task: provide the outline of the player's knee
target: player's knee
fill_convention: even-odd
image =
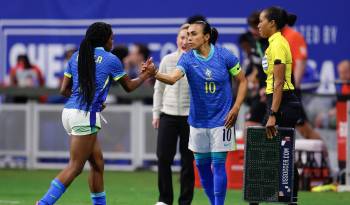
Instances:
[[[97,168],[99,169],[96,169],[100,172],[103,172],[104,170],[104,163],[103,159],[101,160],[99,160],[97,164]]]
[[[69,165],[69,169],[70,169],[74,176],[76,176],[80,175],[83,170],[84,166],[84,164],[75,162],[71,162]]]
[[[97,172],[101,172],[101,174],[104,170],[104,162],[102,158],[101,159],[97,159],[97,160],[90,161],[91,168],[95,171]]]

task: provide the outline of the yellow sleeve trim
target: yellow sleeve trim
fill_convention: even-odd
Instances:
[[[108,76],[104,84],[103,89],[106,87],[109,81],[109,77]]]
[[[232,76],[235,76],[239,74],[241,70],[240,65],[238,62],[234,67],[232,67],[229,71]]]
[[[66,72],[65,71],[64,76],[65,76],[69,78],[73,77],[72,76],[72,75]]]
[[[125,73],[123,74],[122,74],[113,78],[114,81],[117,81],[121,78],[127,74]]]

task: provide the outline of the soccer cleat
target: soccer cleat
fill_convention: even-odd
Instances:
[[[314,187],[310,190],[313,192],[323,192],[332,191],[336,192],[337,190],[337,185],[333,184],[328,184],[326,185],[322,185]]]

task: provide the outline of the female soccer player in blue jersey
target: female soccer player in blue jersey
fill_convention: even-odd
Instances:
[[[138,78],[131,80],[127,76],[119,59],[109,52],[113,44],[113,33],[110,25],[102,22],[98,22],[89,26],[84,39],[81,42],[79,51],[73,54],[65,71],[65,75],[61,89],[61,94],[69,98],[64,107],[62,115],[63,126],[71,137],[70,146],[70,158],[68,166],[59,173],[51,183],[50,188],[40,201],[37,202],[38,205],[52,205],[57,201],[71,183],[81,172],[87,160],[91,168],[88,182],[90,187],[92,203],[95,205],[106,205],[106,199],[103,179],[104,163],[101,148],[96,136],[101,127],[100,113],[104,107],[104,102],[108,93],[111,84],[111,80],[119,81],[125,90],[129,92],[137,88],[148,77],[147,73],[142,73]]]
[[[223,205],[225,200],[226,193],[227,179],[225,167],[227,152],[234,149],[233,126],[246,93],[247,83],[243,71],[241,71],[238,59],[227,49],[215,45],[218,35],[217,29],[211,27],[207,21],[198,21],[191,22],[188,31],[188,40],[191,50],[181,56],[176,68],[171,73],[167,74],[158,72],[150,59],[143,65],[143,69],[152,75],[158,80],[168,84],[173,84],[185,75],[187,77],[190,89],[190,111],[188,121],[190,125],[190,130],[189,149],[193,150],[202,185],[212,205]],[[235,102],[233,102],[232,85],[232,76],[238,81],[238,91]]]

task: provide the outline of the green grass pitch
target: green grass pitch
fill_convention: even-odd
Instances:
[[[105,174],[105,188],[107,195],[107,201],[108,205],[154,205],[158,198],[157,181],[157,176],[155,172],[139,171],[141,172],[130,172],[108,171]],[[50,182],[59,170],[32,171],[16,170],[0,170],[0,205],[34,205],[37,200],[46,192]],[[87,205],[91,204],[89,196],[89,191],[87,183],[87,173],[85,170],[72,184],[60,200],[55,204],[60,205]],[[300,192],[299,200],[301,205],[350,205],[350,193],[336,193],[332,192],[318,193]],[[229,190],[227,194],[226,205],[240,205],[249,204],[242,200],[242,192],[238,190]],[[194,199],[192,205],[209,205],[202,189],[196,189]],[[175,194],[175,203],[179,193],[179,175],[175,174],[173,179]]]

